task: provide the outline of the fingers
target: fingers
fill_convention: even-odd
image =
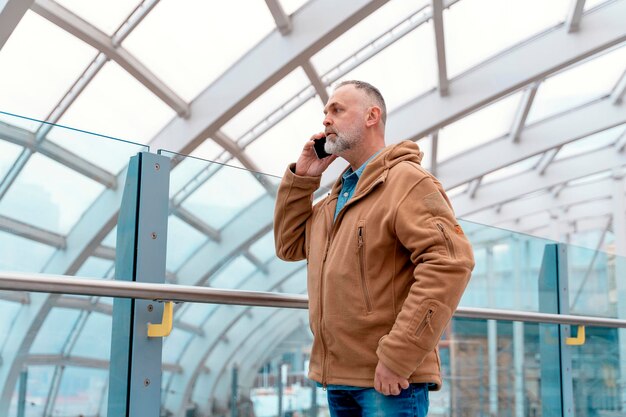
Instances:
[[[410,384],[409,384],[408,380],[405,380],[401,381],[400,385],[402,389],[408,389]]]
[[[398,384],[396,383],[394,383],[390,385],[390,394],[395,396],[400,394],[401,390]]]

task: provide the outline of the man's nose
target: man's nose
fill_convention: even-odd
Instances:
[[[331,118],[327,115],[327,117],[326,115],[323,121],[324,126],[329,126],[333,123],[332,122]]]

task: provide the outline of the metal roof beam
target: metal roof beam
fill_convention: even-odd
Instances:
[[[569,187],[565,187],[556,198],[550,193],[542,194],[538,196],[516,200],[502,206],[499,212],[495,213],[491,208],[472,215],[470,220],[480,223],[494,226],[513,221],[519,218],[524,218],[540,212],[558,209],[585,202],[610,197],[612,192],[612,185],[609,178],[604,180],[587,184]]]
[[[561,148],[560,146],[555,148],[551,149],[544,153],[541,158],[536,168],[537,173],[540,175],[544,175],[549,165],[553,162]]]
[[[525,89],[517,112],[515,116],[512,128],[509,136],[514,143],[519,142],[521,134],[525,126],[527,118],[531,108],[538,89],[540,85],[540,82],[535,82]]]
[[[99,246],[95,248],[93,253],[91,255],[99,258],[115,261],[116,252],[116,248],[108,246],[103,245],[99,245]]]
[[[585,0],[572,0],[572,3],[568,13],[567,19],[565,24],[567,29],[567,33],[571,33],[579,31],[580,27],[580,22],[582,18],[584,10]]]
[[[622,75],[611,94],[611,99],[614,105],[621,105],[626,95],[626,69]]]
[[[551,29],[512,49],[504,51],[488,61],[462,74],[450,81],[450,89],[464,93],[443,98],[436,92],[431,92],[417,98],[390,114],[387,137],[396,142],[407,139],[417,139],[474,111],[525,86],[542,79],[586,58],[626,41],[626,26],[623,22],[623,18],[626,14],[626,2],[612,2],[585,16],[585,36],[570,36],[565,28]]]
[[[229,120],[273,85],[347,30],[385,4],[387,0],[354,0],[346,2],[338,2],[334,0],[311,0],[292,15],[293,30],[289,37],[284,37],[277,31],[270,34],[229,69],[214,83],[202,92],[191,104],[191,117],[187,120],[174,119],[149,143],[153,149],[167,149],[179,153],[188,154]],[[255,68],[255,77],[250,77],[250,68]]]
[[[109,188],[117,188],[117,179],[114,175],[51,141],[45,140],[38,142],[34,133],[18,127],[0,123],[0,138],[12,143],[25,147],[27,152],[37,152],[85,176]]]
[[[626,165],[626,155],[616,152],[611,146],[600,150],[558,161],[552,163],[551,170],[541,177],[534,171],[526,172],[494,183],[486,184],[481,187],[481,198],[472,199],[465,194],[452,198],[455,209],[459,216],[471,220],[470,215],[490,207],[508,202],[525,195],[573,180],[585,177],[610,169]]]
[[[302,68],[305,72],[311,83],[314,87],[324,106],[328,102],[329,96],[325,84],[322,80],[310,61],[311,60],[307,60],[302,64]]]
[[[616,150],[621,153],[626,149],[626,129],[620,136],[616,142],[615,145]]]
[[[475,179],[471,181],[468,187],[467,193],[471,199],[472,199],[476,198],[476,194],[482,182],[482,177]]]
[[[35,1],[33,0],[5,0],[3,5],[0,5],[0,50],[1,50],[23,17]]]
[[[449,83],[447,71],[447,67],[445,47],[444,27],[443,16],[443,8],[444,10],[443,0],[432,0],[432,14],[433,20],[434,36],[436,47],[436,51],[438,71],[438,88],[440,96],[447,96],[449,91]]]
[[[65,249],[67,245],[65,237],[61,235],[23,222],[1,215],[0,216],[0,230],[6,232],[19,236],[60,249]]]
[[[147,68],[126,50],[113,42],[111,38],[97,28],[58,4],[50,0],[36,0],[32,7],[33,11],[100,51],[117,63],[183,118],[189,117],[189,105]]]
[[[618,106],[612,105],[608,99],[597,101],[566,113],[526,127],[522,135],[522,140],[513,146],[507,137],[499,138],[479,147],[466,151],[456,157],[440,162],[438,168],[438,177],[447,189],[456,187],[469,181],[549,150],[613,127],[626,123],[626,112]],[[477,165],[477,160],[484,161]]]
[[[288,35],[293,30],[293,25],[291,19],[285,12],[279,0],[265,0],[266,3],[275,21],[277,27],[280,33],[284,36]]]

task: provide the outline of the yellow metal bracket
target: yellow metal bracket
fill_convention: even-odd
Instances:
[[[586,337],[585,336],[585,326],[579,324],[578,328],[577,335],[576,337],[572,337],[566,338],[566,344],[569,345],[576,346],[583,345],[585,342]]]
[[[171,332],[173,327],[173,308],[174,302],[165,302],[162,319],[162,321],[160,324],[156,324],[148,323],[148,337],[164,337],[168,336]]]

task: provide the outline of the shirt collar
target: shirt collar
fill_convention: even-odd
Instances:
[[[364,170],[369,162],[378,155],[381,151],[380,149],[379,151],[374,154],[367,160],[355,171],[352,170],[352,167],[349,167],[347,171],[342,175],[342,181],[355,174],[358,179],[360,178]]]

